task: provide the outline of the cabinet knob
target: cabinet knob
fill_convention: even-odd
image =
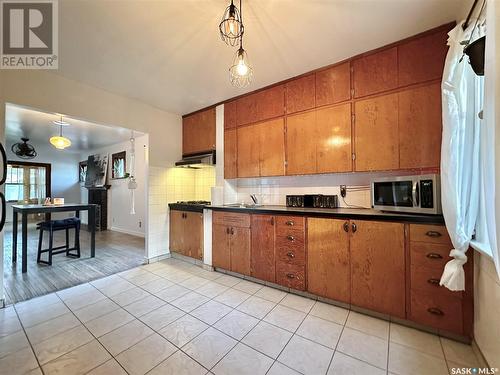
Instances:
[[[343,228],[345,232],[349,232],[349,223],[347,221],[343,224]]]
[[[292,252],[288,252],[286,255],[290,258],[292,259],[295,258],[295,254]]]
[[[294,226],[294,222],[290,220],[288,221],[286,221],[286,225],[290,226]]]
[[[230,229],[228,226],[226,229],[226,233],[229,234],[230,233]]]
[[[357,230],[357,225],[354,223],[353,222],[351,226],[352,227],[352,231],[354,234]]]
[[[427,280],[428,283],[432,285],[438,286],[439,285],[439,281],[441,280],[435,278],[431,278]]]
[[[427,258],[432,259],[440,259],[444,258],[439,254],[435,253],[428,253],[426,256]]]
[[[292,279],[296,278],[294,277],[296,276],[292,273],[288,273],[286,274],[287,278]]]
[[[427,231],[425,235],[433,238],[437,238],[442,236],[442,234],[440,232],[436,231]]]
[[[445,315],[444,314],[444,312],[440,309],[435,307],[431,307],[426,310],[431,314],[441,316]]]
[[[288,240],[293,242],[295,240],[294,236],[290,235],[288,235],[287,238]]]

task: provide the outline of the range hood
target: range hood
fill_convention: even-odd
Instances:
[[[207,152],[183,156],[181,160],[175,163],[175,167],[180,167],[197,169],[209,166],[214,166],[216,162],[216,155],[215,150],[211,152]]]

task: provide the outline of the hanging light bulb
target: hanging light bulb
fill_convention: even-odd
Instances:
[[[239,40],[244,31],[244,28],[241,19],[241,15],[239,9],[234,5],[233,0],[231,0],[231,4],[227,7],[223,15],[221,23],[219,24],[219,28],[221,39],[227,44],[231,46],[236,46]],[[240,9],[241,7],[241,0],[240,2]]]
[[[233,63],[229,70],[230,72],[230,80],[232,85],[236,87],[241,88],[248,86],[251,82],[253,71],[249,61],[247,52],[243,49],[242,40],[240,47],[236,53],[234,58]]]
[[[53,121],[54,124],[59,126],[60,128],[59,136],[54,136],[49,139],[49,141],[54,147],[58,149],[62,149],[62,150],[70,146],[71,146],[71,141],[67,138],[63,136],[62,131],[63,126],[67,126],[70,124],[64,121],[63,122],[63,117],[61,116],[60,120]]]

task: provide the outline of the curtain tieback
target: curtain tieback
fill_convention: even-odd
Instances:
[[[465,277],[464,273],[463,266],[467,261],[467,257],[464,252],[456,249],[450,250],[450,256],[454,258],[446,263],[443,274],[440,281],[440,285],[445,287],[453,291],[457,291],[464,290],[465,286]]]

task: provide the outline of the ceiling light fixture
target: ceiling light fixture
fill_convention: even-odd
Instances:
[[[232,65],[229,70],[230,74],[230,80],[232,85],[236,87],[241,88],[248,86],[251,82],[253,74],[253,69],[249,61],[248,55],[243,46],[243,33],[241,33],[240,38],[240,43],[239,48],[236,52]],[[241,0],[240,1],[240,21],[243,26],[242,9]]]
[[[58,125],[60,127],[60,131],[59,136],[54,136],[49,139],[49,141],[55,148],[63,150],[64,149],[70,146],[71,146],[71,141],[67,138],[63,136],[62,131],[63,126],[66,126],[71,125],[63,120],[63,117],[61,116],[60,120],[53,121],[54,125]]]
[[[242,34],[243,34],[244,30],[239,9],[234,5],[233,0],[231,0],[231,4],[227,7],[222,17],[222,21],[219,25],[219,29],[221,38],[225,43],[231,46],[237,45]],[[241,7],[241,0],[240,2],[240,9]]]

